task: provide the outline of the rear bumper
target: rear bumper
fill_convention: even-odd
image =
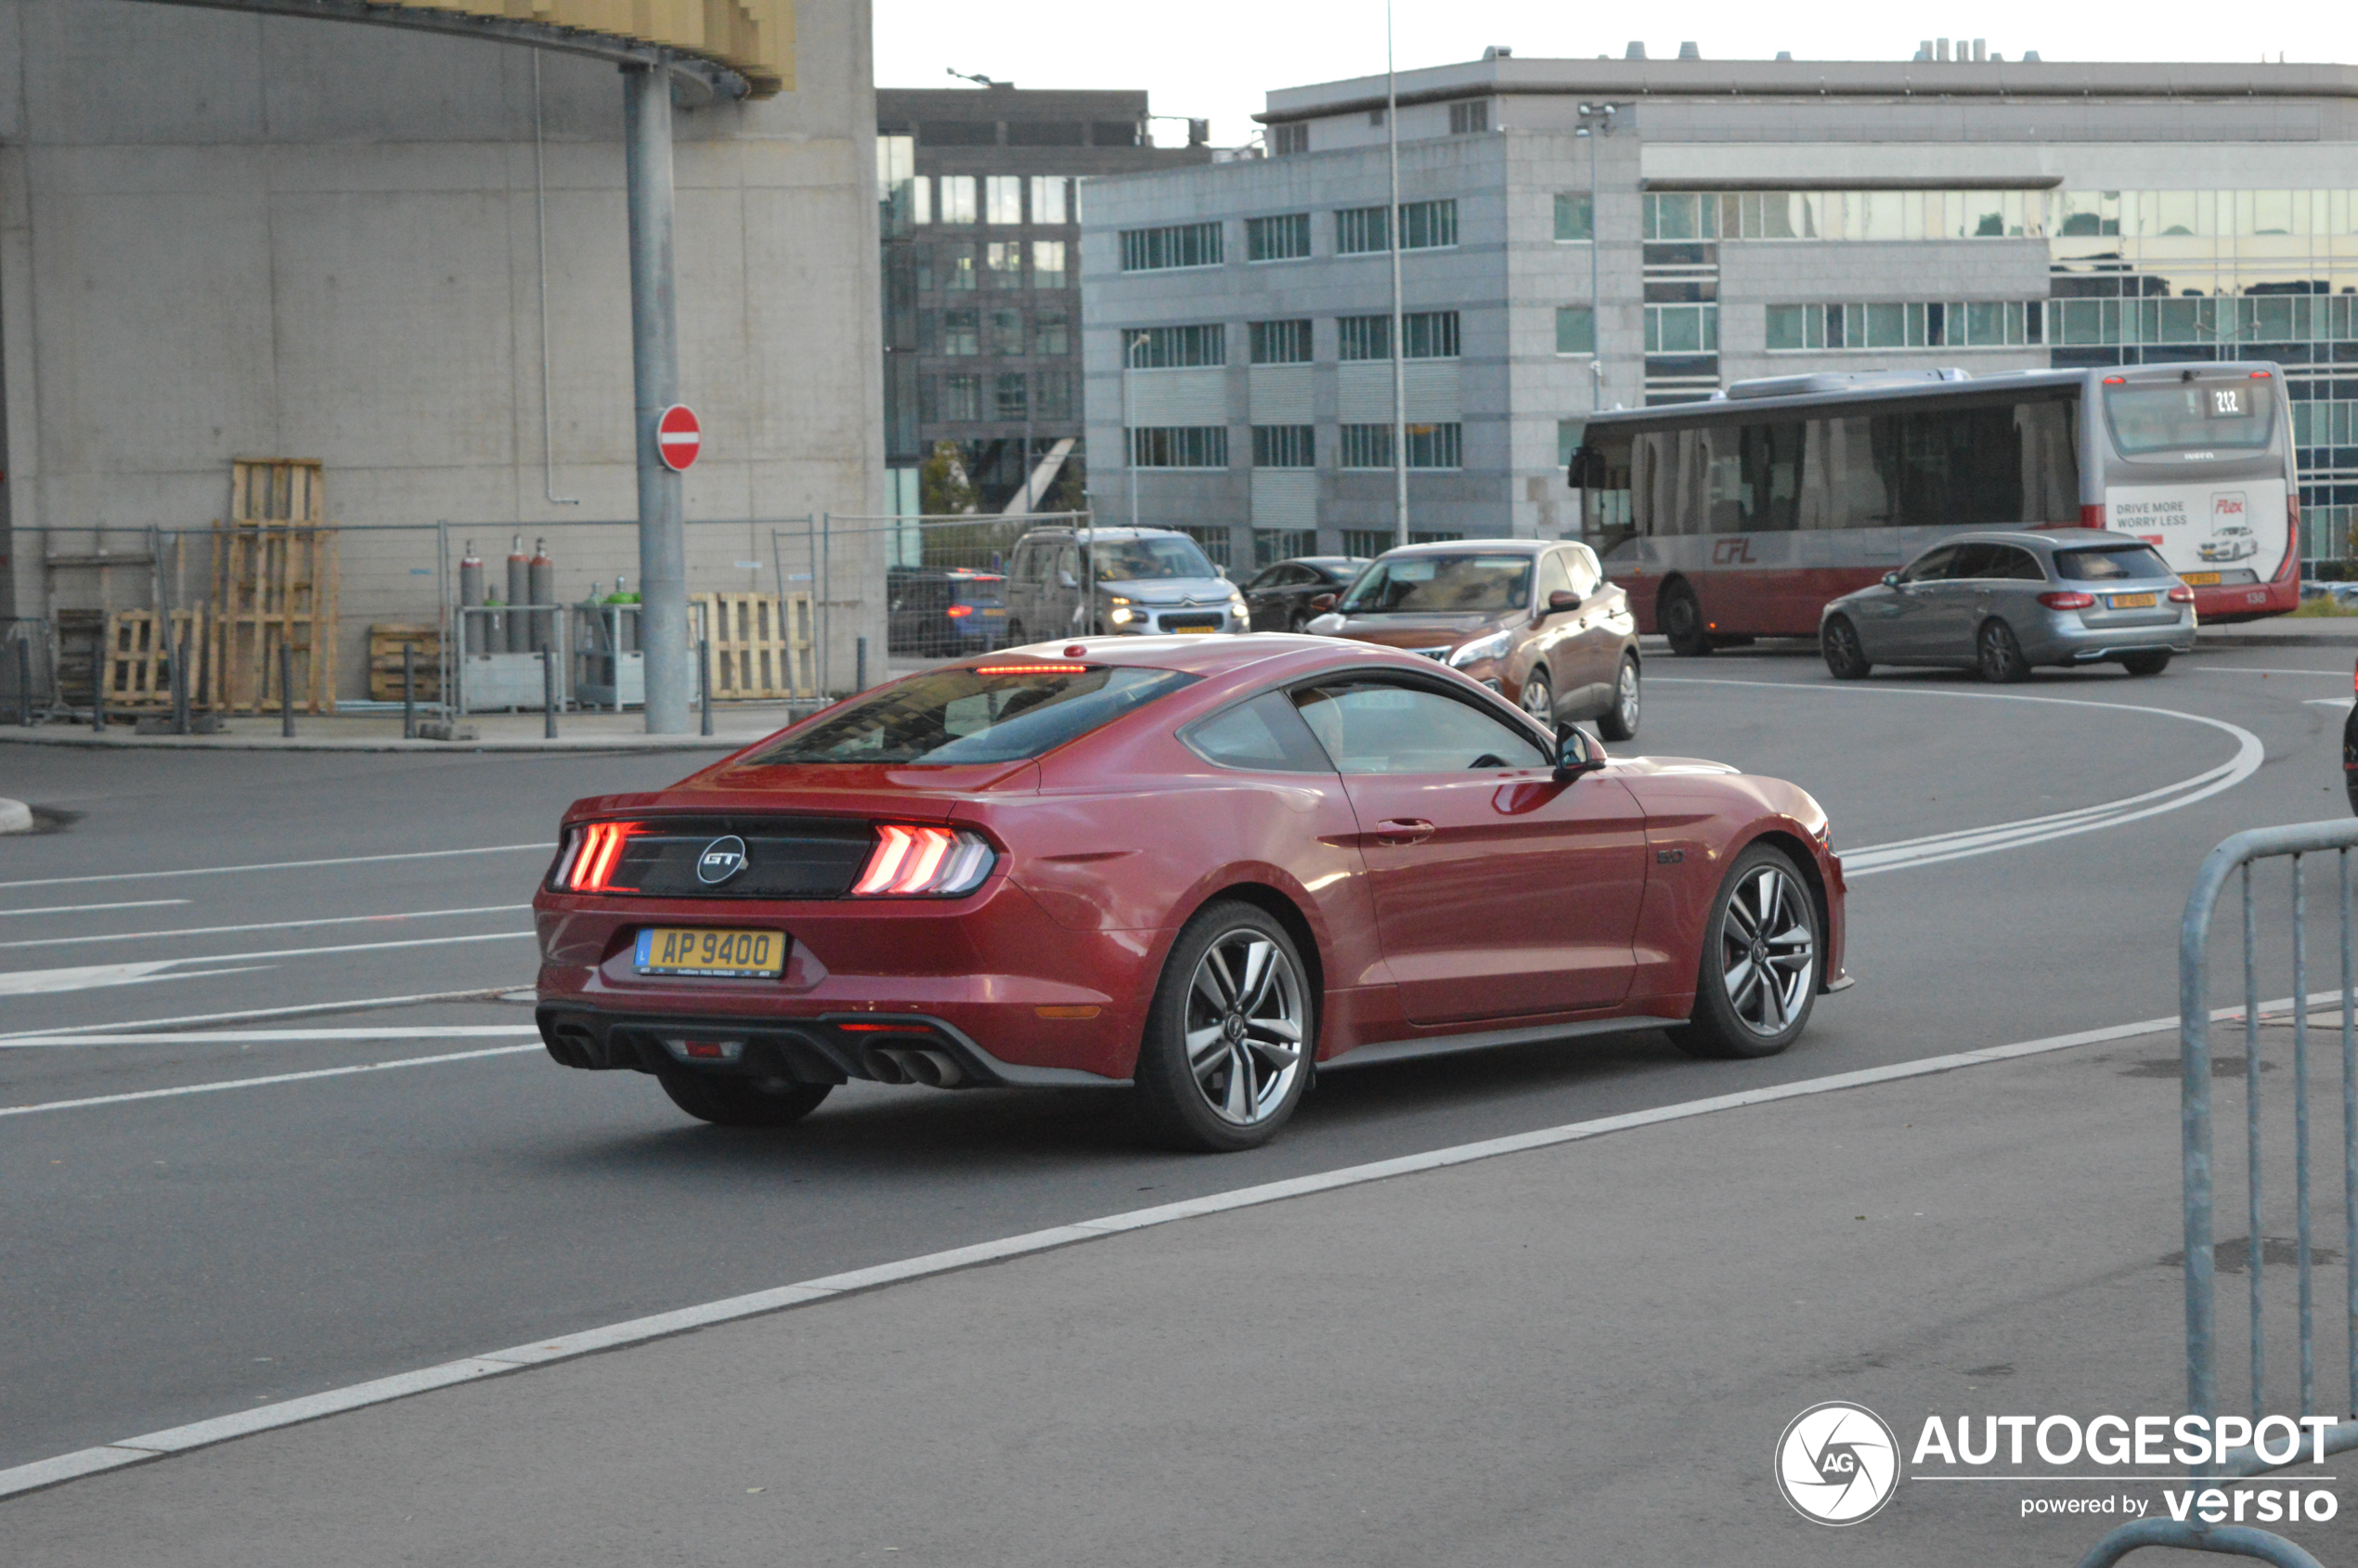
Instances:
[[[2022,638],[2025,657],[2031,663],[2072,665],[2115,661],[2131,654],[2156,652],[2188,654],[2195,647],[2196,626],[2194,616],[2181,616],[2176,622],[2148,625],[2120,625],[2090,627],[2079,623],[2078,613],[2062,612],[2034,635]]]
[[[558,1064],[582,1069],[682,1070],[829,1084],[853,1080],[939,1087],[1124,1087],[1129,1082],[1079,1069],[1025,1065],[1002,1060],[946,1020],[919,1014],[891,1015],[869,1012],[794,1019],[612,1012],[581,1006],[542,1005],[536,1014],[543,1043]]]

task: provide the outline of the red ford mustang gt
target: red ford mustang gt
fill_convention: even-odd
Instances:
[[[1799,1036],[1818,991],[1843,988],[1844,882],[1820,805],[1796,785],[1701,761],[1612,758],[1578,730],[1557,737],[1474,681],[1413,654],[1313,637],[1109,638],[980,654],[860,694],[659,792],[589,797],[566,811],[560,851],[534,903],[542,953],[538,1018],[548,1050],[567,1067],[648,1071],[684,1111],[715,1123],[777,1125],[797,1120],[849,1078],[922,1085],[1125,1086],[1160,1139],[1223,1151],[1263,1143],[1290,1116],[1318,1068],[1632,1028],[1663,1028],[1695,1056],[1765,1056]]]

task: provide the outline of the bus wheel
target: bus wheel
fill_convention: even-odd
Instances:
[[[1992,619],[1983,626],[1977,640],[1977,667],[1982,679],[1992,683],[2012,683],[2025,680],[2030,671],[2012,629],[2002,620]]]
[[[1821,654],[1831,673],[1838,680],[1854,680],[1866,679],[1872,667],[1864,654],[1856,628],[1846,617],[1838,616],[1828,620],[1821,633]]]
[[[1682,582],[1675,584],[1664,590],[1658,603],[1657,621],[1673,653],[1684,656],[1699,656],[1709,653],[1712,645],[1698,602],[1691,589]]]

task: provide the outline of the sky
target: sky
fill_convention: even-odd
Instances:
[[[1798,58],[1908,60],[1924,37],[1980,37],[2009,60],[2036,49],[2044,60],[2358,61],[2358,8],[2268,4],[2254,11],[2181,0],[2150,0],[2137,6],[1993,0],[1950,9],[1894,14],[1888,6],[1834,0],[1792,14],[1753,1],[1691,0],[1669,10],[1570,6],[1530,0],[1395,0],[1395,55],[1401,70],[1477,58],[1490,44],[1538,58],[1620,57],[1632,38],[1642,38],[1652,58],[1675,58],[1681,41],[1694,40],[1706,58],[1770,58],[1787,49]],[[1134,9],[1096,0],[875,0],[876,84],[888,87],[956,87],[951,70],[1012,81],[1019,88],[1146,88],[1155,113],[1211,118],[1214,145],[1243,144],[1267,90],[1380,72],[1384,67],[1384,0],[1191,0]],[[1184,143],[1184,124],[1157,125],[1159,141]]]

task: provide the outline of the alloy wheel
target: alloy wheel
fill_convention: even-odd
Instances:
[[[1763,865],[1750,874],[1730,894],[1721,924],[1723,982],[1732,1012],[1751,1032],[1769,1039],[1783,1032],[1807,1000],[1815,978],[1815,947],[1808,892],[1777,865]]]
[[[1302,982],[1291,958],[1262,931],[1242,927],[1213,940],[1199,960],[1186,997],[1185,1036],[1190,1077],[1211,1113],[1231,1125],[1251,1127],[1283,1108],[1302,1065],[1307,1011]]]
[[[1640,698],[1638,669],[1634,663],[1625,659],[1620,667],[1615,694],[1615,711],[1622,729],[1634,733],[1639,721]]]
[[[1552,730],[1554,716],[1554,709],[1551,687],[1543,668],[1535,668],[1525,679],[1521,692],[1520,705],[1524,711]]]

